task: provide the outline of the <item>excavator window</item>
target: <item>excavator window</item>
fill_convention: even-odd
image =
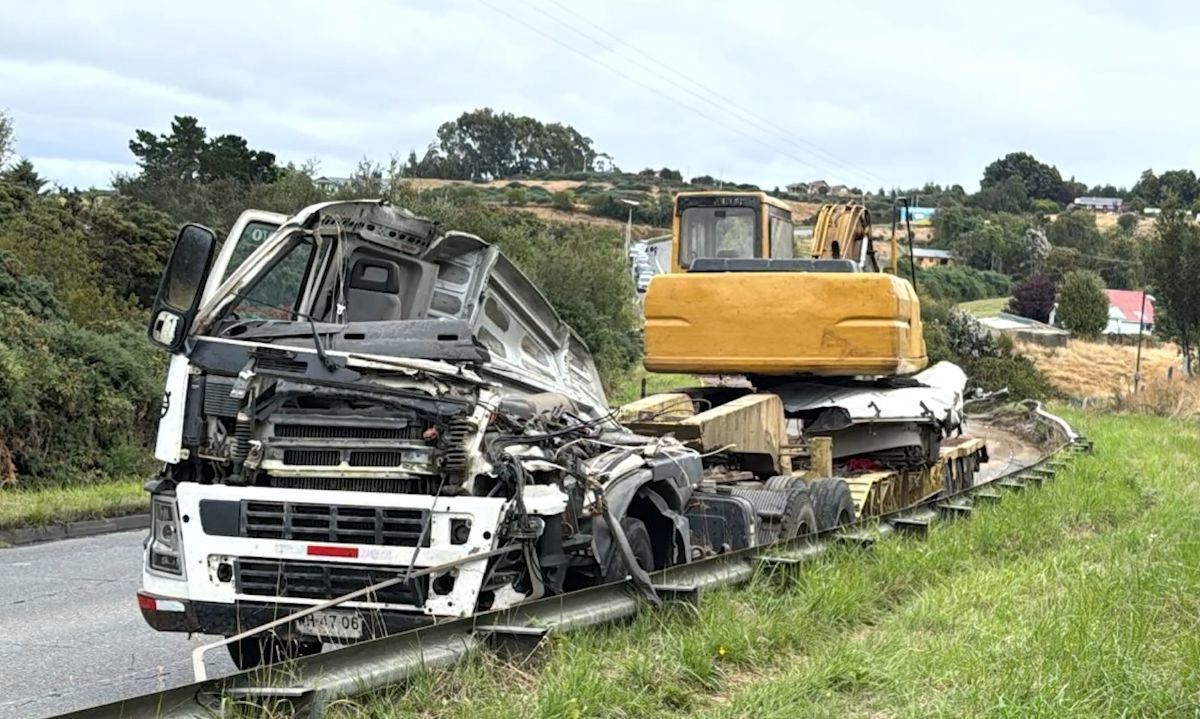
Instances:
[[[769,219],[769,233],[770,255],[772,259],[789,259],[794,258],[794,231],[792,223],[787,219],[771,215]]]
[[[757,239],[758,213],[753,207],[690,207],[683,210],[681,217],[681,234],[680,263],[687,268],[696,258],[752,258],[760,256]]]

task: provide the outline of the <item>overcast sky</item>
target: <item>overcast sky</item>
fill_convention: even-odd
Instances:
[[[664,166],[769,186],[819,178],[870,187],[938,182],[976,188],[984,165],[1008,151],[1025,150],[1085,182],[1131,185],[1142,169],[1195,168],[1200,162],[1200,16],[1189,2],[948,1],[915,3],[740,0],[736,2],[571,2],[567,0],[343,0],[339,2],[84,2],[0,0],[0,105],[15,118],[18,153],[31,159],[43,175],[64,186],[107,186],[112,173],[134,168],[127,145],[136,127],[165,132],[174,114],[195,114],[211,134],[234,133],[285,161],[318,160],[323,174],[344,175],[364,156],[378,160],[427,146],[440,122],[482,106],[575,125],[626,170]]]

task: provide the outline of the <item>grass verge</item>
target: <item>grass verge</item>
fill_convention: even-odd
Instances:
[[[993,317],[1003,311],[1008,302],[1009,297],[999,297],[997,298],[989,298],[961,303],[957,307],[978,318]]]
[[[15,488],[0,489],[0,529],[47,525],[54,523],[128,515],[148,511],[148,500],[140,479],[131,478],[93,483],[42,488]]]
[[[642,396],[642,380],[646,380],[646,395],[669,391],[677,388],[699,386],[702,382],[696,377],[688,374],[650,373],[639,366],[614,387],[608,398],[611,406],[619,406],[634,401]]]
[[[450,670],[432,672],[402,686],[334,706],[333,717],[540,717],[1109,716],[1194,716],[1200,712],[1200,487],[1200,425],[1151,417],[1070,415],[1096,443],[1096,455],[1076,460],[1056,481],[977,510],[970,521],[936,524],[925,541],[890,539],[867,553],[847,549],[829,554],[801,569],[788,586],[761,578],[744,588],[706,594],[698,611],[684,607],[645,613],[629,624],[555,637],[540,658],[517,666],[484,654]]]

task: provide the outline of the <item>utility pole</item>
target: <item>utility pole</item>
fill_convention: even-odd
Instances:
[[[1140,369],[1145,322],[1145,311],[1147,296],[1146,288],[1143,288],[1141,304],[1141,309],[1139,317],[1139,330],[1137,346],[1135,371],[1134,378],[1134,394],[1138,392],[1140,380]]]

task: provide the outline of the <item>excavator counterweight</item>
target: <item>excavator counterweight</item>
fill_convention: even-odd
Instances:
[[[869,212],[861,205],[825,205],[819,213],[809,248],[796,247],[790,206],[764,193],[681,193],[675,198],[671,272],[654,278],[645,297],[645,367],[653,372],[838,377],[910,375],[927,365],[917,296],[909,282],[880,270],[871,241]]]

